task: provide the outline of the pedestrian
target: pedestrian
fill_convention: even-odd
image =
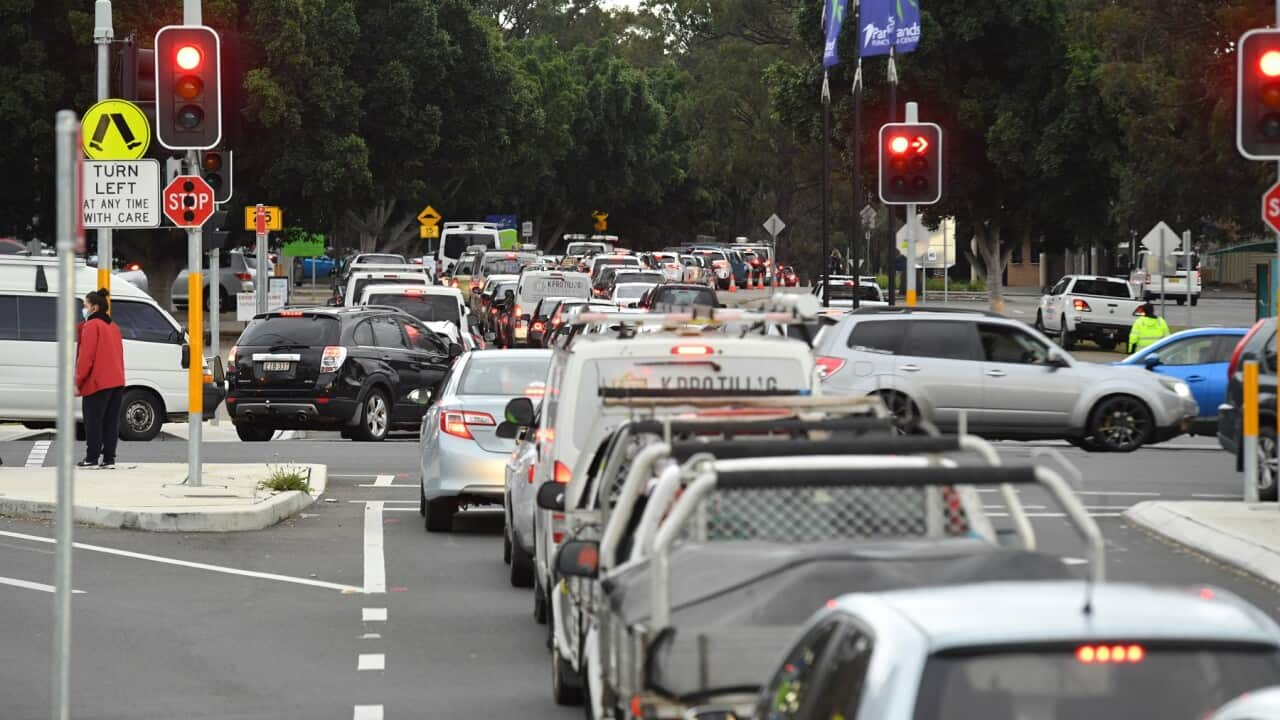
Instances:
[[[114,469],[119,431],[120,411],[125,380],[122,335],[108,312],[108,289],[100,289],[86,294],[83,303],[82,314],[84,321],[79,325],[76,370],[76,394],[82,397],[83,418],[87,443],[85,458],[76,465],[82,468],[97,467],[104,469]]]
[[[838,249],[832,249],[829,258],[829,270],[830,274],[843,274],[844,268],[844,263],[842,255],[839,253]]]
[[[1152,302],[1146,302],[1142,307],[1142,316],[1137,319],[1132,326],[1128,342],[1128,353],[1133,353],[1151,345],[1170,334],[1169,328],[1164,318],[1158,317]]]

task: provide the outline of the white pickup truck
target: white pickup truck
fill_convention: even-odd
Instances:
[[[1183,306],[1189,297],[1192,306],[1197,305],[1201,294],[1201,276],[1198,253],[1188,253],[1181,250],[1171,251],[1163,269],[1157,255],[1144,250],[1138,254],[1137,263],[1129,281],[1140,287],[1143,298],[1147,300],[1158,300],[1162,291],[1167,299]]]
[[[1046,334],[1056,334],[1063,349],[1070,350],[1077,340],[1091,340],[1104,350],[1110,350],[1126,342],[1130,329],[1136,318],[1141,316],[1143,300],[1138,297],[1132,285],[1124,280],[1104,276],[1066,275],[1057,284],[1044,289],[1035,321],[1035,328]]]

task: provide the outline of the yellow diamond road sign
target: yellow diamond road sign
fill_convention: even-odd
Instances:
[[[422,226],[436,226],[442,217],[434,208],[428,205],[417,217]]]
[[[85,114],[82,120],[82,143],[85,154],[92,160],[134,160],[142,158],[148,150],[151,139],[151,130],[147,117],[135,104],[124,100],[108,99],[93,105]]]

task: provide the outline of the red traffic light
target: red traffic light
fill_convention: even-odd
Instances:
[[[175,56],[178,67],[184,70],[194,70],[198,68],[202,61],[202,54],[199,48],[193,45],[184,45],[178,49]]]
[[[1280,77],[1280,50],[1270,50],[1261,55],[1258,65],[1263,75],[1273,78]]]
[[[942,185],[941,127],[933,123],[890,123],[882,126],[880,132],[881,148],[879,162],[879,193],[882,201],[888,204],[931,204],[940,201]]]
[[[909,149],[910,141],[906,136],[898,135],[891,138],[889,144],[890,150],[896,154],[903,154]]]

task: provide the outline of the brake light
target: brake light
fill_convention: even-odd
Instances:
[[[320,366],[320,372],[337,372],[345,361],[348,352],[346,347],[342,346],[328,346],[323,349]]]
[[[408,289],[404,291],[404,296],[424,296],[424,291],[420,289]]]
[[[521,307],[517,304],[514,308],[514,314],[517,316],[523,316],[524,314]]]
[[[141,269],[140,265],[136,263],[128,264],[125,269],[129,271],[137,271]]]
[[[534,479],[535,469],[533,465],[530,465],[529,469],[528,467],[527,480],[528,484],[532,484]]]
[[[1233,351],[1229,362],[1228,373],[1228,378],[1233,377],[1239,368],[1244,348],[1255,334],[1260,330],[1264,321],[1259,319],[1250,329],[1237,345]]]
[[[1073,301],[1073,309],[1078,312],[1091,312],[1091,308],[1085,300],[1076,297]]]
[[[284,310],[279,313],[279,317],[303,317],[303,312],[299,310]]]
[[[553,478],[555,482],[562,484],[567,484],[571,478],[571,470],[559,460],[554,463],[554,469]]]
[[[815,359],[819,374],[820,379],[824,380],[827,379],[843,368],[845,364],[845,360],[836,357],[824,356],[817,356]]]
[[[541,321],[535,321],[531,327],[532,331],[537,332],[543,332],[545,329],[545,324]]]
[[[235,345],[233,345],[228,352],[227,359],[227,365],[233,365],[235,364],[238,347]]]
[[[678,345],[671,348],[670,354],[680,356],[705,356],[713,354],[713,348],[706,345]]]
[[[492,416],[488,413],[462,410],[460,411],[447,411],[441,414],[441,430],[447,434],[464,439],[474,439],[469,427],[476,426],[492,426],[496,424]]]
[[[1145,650],[1141,645],[1133,644],[1126,645],[1115,644],[1113,645],[1088,645],[1080,646],[1076,651],[1076,659],[1083,664],[1103,664],[1140,663],[1145,657]]]
[[[540,442],[553,442],[555,438],[555,433],[554,429],[548,428],[537,430],[534,435],[535,441]]]
[[[252,279],[253,275],[248,272],[239,272],[234,276],[239,280],[244,281],[248,281]]]

